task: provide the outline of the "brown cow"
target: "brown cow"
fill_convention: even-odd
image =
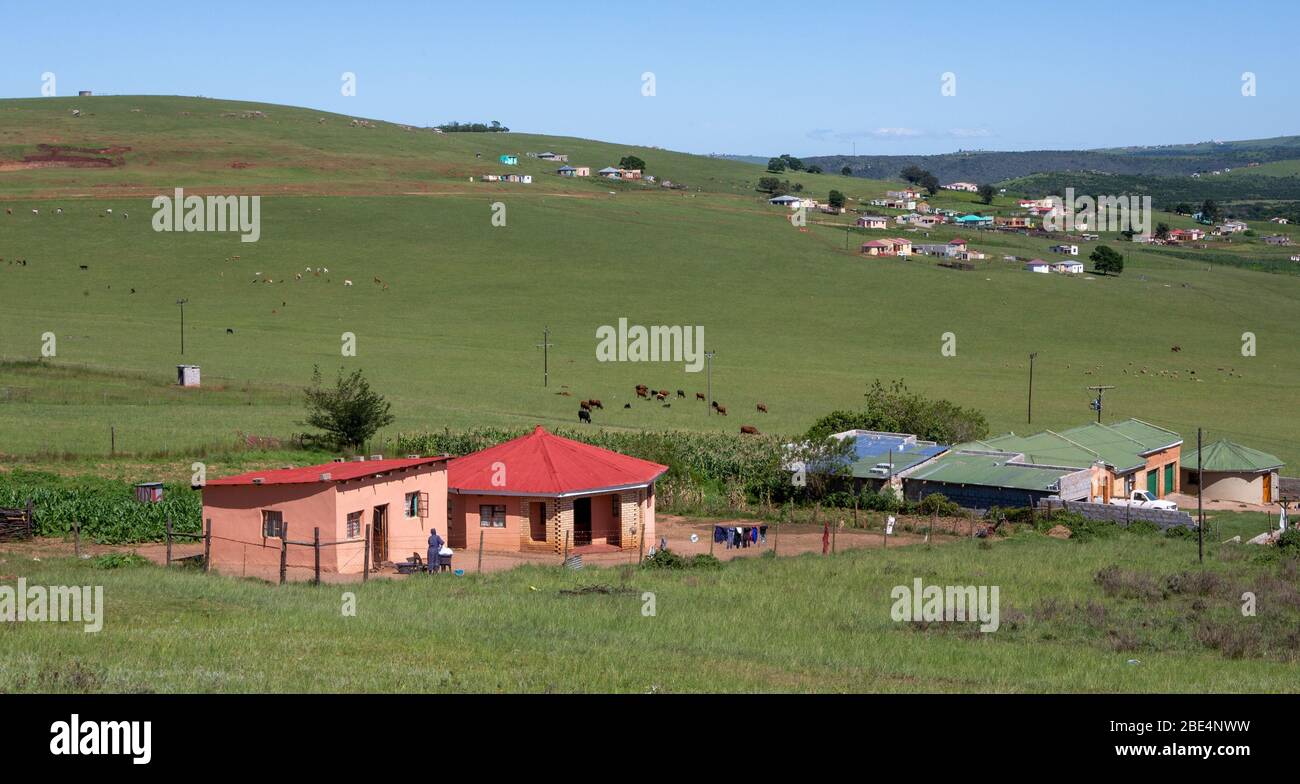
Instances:
[[[587,402],[590,407],[594,409],[599,409],[603,410],[603,406],[602,402],[598,399],[589,399]]]
[[[589,401],[584,400],[579,402],[580,408],[584,411],[591,411],[591,406]]]
[[[706,396],[702,393],[697,392],[695,395],[695,399],[699,401],[707,401]]]
[[[642,398],[649,398],[648,387],[645,385],[636,385],[636,393],[637,397]]]
[[[742,425],[740,428],[740,434],[758,435],[760,434],[756,427],[749,425]]]
[[[717,406],[715,410],[718,414],[723,416],[727,416],[727,410],[725,406]]]
[[[759,402],[756,406],[757,411],[764,413],[768,413],[768,409],[765,403]]]
[[[663,398],[669,397],[671,393],[670,390],[664,389],[658,390],[658,395]]]

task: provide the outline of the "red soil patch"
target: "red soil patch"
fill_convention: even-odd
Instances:
[[[58,167],[67,168],[116,168],[124,165],[123,153],[130,151],[131,147],[121,146],[112,146],[93,148],[62,145],[37,144],[38,153],[26,156],[20,161],[12,161],[0,162],[0,171]]]

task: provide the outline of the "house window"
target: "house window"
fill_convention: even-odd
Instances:
[[[480,526],[486,528],[490,527],[495,528],[502,528],[506,527],[506,507],[503,505],[480,505]]]
[[[263,538],[278,537],[282,537],[283,533],[283,516],[281,511],[262,510]]]
[[[353,539],[361,537],[362,517],[362,511],[348,513],[346,523],[346,538]]]
[[[621,514],[621,509],[620,496],[616,494],[611,495],[612,505],[612,517],[616,520],[620,518]]]
[[[409,518],[420,517],[421,504],[420,503],[420,493],[416,492],[410,492],[405,494],[405,517]]]

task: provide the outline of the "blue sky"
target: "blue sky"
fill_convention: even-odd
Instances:
[[[1190,0],[1092,4],[920,2],[824,4],[763,2],[357,2],[84,3],[84,8],[3,0],[4,29],[0,29],[0,97],[39,96],[43,72],[55,73],[58,93],[183,94],[284,103],[420,125],[452,120],[499,120],[515,130],[586,137],[690,151],[746,154],[931,153],[965,149],[1063,149],[1266,137],[1300,133],[1300,68],[1293,59],[1300,4],[1289,2],[1217,3]],[[340,95],[342,72],[356,73],[357,95]],[[1256,74],[1257,96],[1242,97],[1242,73]],[[955,74],[955,96],[941,96],[941,76]],[[655,96],[642,96],[642,73],[654,73]]]

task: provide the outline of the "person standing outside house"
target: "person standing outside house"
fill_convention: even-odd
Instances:
[[[439,571],[439,556],[440,552],[444,546],[444,542],[435,529],[431,529],[428,541],[428,546],[426,562],[426,567],[429,573],[433,573]]]

